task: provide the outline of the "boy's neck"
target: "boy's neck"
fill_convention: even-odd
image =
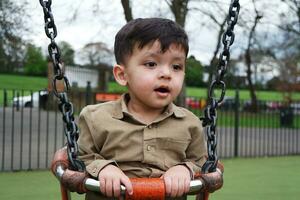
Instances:
[[[160,108],[154,109],[149,107],[149,108],[136,104],[130,100],[129,101],[127,105],[128,109],[128,110],[135,118],[142,122],[146,124],[150,124],[151,123],[163,112],[165,108]]]

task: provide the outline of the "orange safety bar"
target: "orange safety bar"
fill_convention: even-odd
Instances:
[[[96,97],[95,97],[97,102],[100,102],[111,101],[119,99],[121,96],[121,94],[113,93],[96,93]]]
[[[88,191],[94,191],[100,193],[100,182],[94,179],[89,178],[89,176],[86,172],[82,172],[74,171],[68,169],[69,165],[66,148],[62,148],[55,153],[54,158],[52,162],[51,169],[55,176],[59,179],[61,186],[61,192],[62,200],[70,200],[71,198],[69,194],[69,191],[73,192],[84,193]],[[157,178],[133,178],[129,180],[131,180],[133,187],[133,195],[129,196],[126,192],[126,188],[123,186],[121,186],[121,194],[124,195],[126,200],[141,200],[145,199],[150,200],[165,200],[165,187],[163,179]],[[221,188],[223,184],[223,165],[218,165],[217,171],[212,173],[204,174],[195,174],[195,180],[192,180],[190,184],[190,190],[187,195],[197,194],[197,200],[208,200],[209,193],[213,192]]]

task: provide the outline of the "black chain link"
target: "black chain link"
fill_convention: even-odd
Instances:
[[[52,84],[53,86],[53,91],[55,95],[59,101],[59,109],[63,116],[64,127],[64,131],[67,141],[68,159],[70,163],[70,169],[78,171],[84,171],[85,167],[84,163],[78,159],[78,146],[77,141],[79,134],[79,130],[74,118],[73,106],[71,102],[69,102],[66,91],[69,91],[70,86],[67,77],[65,77],[60,57],[60,51],[58,46],[55,41],[57,34],[57,30],[52,13],[51,8],[52,0],[43,1],[45,0],[40,0],[40,3],[43,8],[44,16],[45,28],[45,32],[47,36],[52,42],[48,45],[48,52],[53,64],[54,72],[54,76]],[[57,90],[57,85],[58,81],[63,81],[65,90],[61,92]]]
[[[215,80],[213,80],[209,88],[208,97],[208,104],[204,111],[204,117],[200,118],[203,120],[203,126],[206,127],[207,140],[207,144],[208,158],[202,168],[202,173],[207,173],[216,171],[217,164],[218,160],[216,149],[217,145],[216,126],[217,118],[217,109],[220,104],[224,99],[226,86],[223,80],[226,73],[227,67],[230,57],[230,47],[234,41],[235,35],[233,31],[238,19],[238,16],[240,8],[239,0],[232,0],[229,8],[229,12],[227,20],[227,29],[223,35],[222,40],[223,46],[223,50],[220,55],[219,59],[218,68]],[[218,99],[214,97],[214,92],[216,88],[221,89],[221,93]]]

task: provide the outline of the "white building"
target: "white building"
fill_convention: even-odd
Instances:
[[[97,88],[98,80],[99,78],[98,71],[94,69],[90,69],[78,67],[74,67],[66,66],[65,71],[65,75],[68,79],[71,86],[74,87],[72,86],[83,88],[87,86],[87,82],[89,81],[91,85],[92,88]]]

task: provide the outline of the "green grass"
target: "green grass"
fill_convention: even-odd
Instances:
[[[257,98],[260,100],[271,101],[283,101],[284,97],[282,93],[277,91],[256,91]],[[203,88],[187,87],[187,91],[186,92],[187,96],[189,96],[201,98],[206,98],[207,94],[207,88]],[[109,87],[109,91],[112,92],[116,92],[121,93],[127,90],[125,89],[127,88],[118,85],[118,84],[114,82],[110,82]],[[241,100],[248,100],[250,99],[250,95],[249,90],[248,90],[243,89],[239,90],[239,95]],[[236,89],[227,89],[226,92],[226,96],[231,97],[235,97],[236,93]],[[292,99],[295,100],[300,100],[300,92],[296,93],[292,93]],[[218,90],[216,90],[216,91],[216,96],[220,95]]]
[[[224,183],[223,189],[211,195],[211,200],[284,200],[282,199],[291,200],[299,199],[300,193],[299,186],[300,182],[298,169],[300,162],[300,156],[291,156],[289,157],[256,158],[254,159],[233,159],[224,161],[225,166]]]
[[[39,77],[22,76],[18,75],[12,75],[0,74],[0,89],[8,89],[31,90],[36,91],[41,90],[47,88],[47,78]],[[283,100],[283,93],[276,91],[258,91],[256,92],[258,99],[263,100],[270,100],[279,101]],[[187,96],[191,96],[203,98],[206,98],[207,88],[201,88],[187,87]],[[116,92],[121,93],[127,90],[125,87],[120,86],[115,82],[109,82],[109,92]],[[249,90],[240,90],[240,100],[246,100],[250,99]],[[235,89],[226,89],[226,96],[233,97],[235,96]],[[300,100],[300,92],[296,92],[292,94],[293,100]],[[3,92],[0,91],[0,99],[2,99]],[[218,95],[218,91],[216,91],[216,95]]]
[[[31,90],[36,91],[41,90],[47,88],[48,80],[46,77],[34,77],[28,76],[12,75],[0,74],[0,89],[10,89],[27,90]]]
[[[267,101],[280,101],[284,100],[284,98],[283,93],[276,91],[256,91],[257,98],[260,100]],[[207,88],[198,88],[188,87],[187,90],[187,96],[200,97],[206,97],[207,92]],[[239,90],[239,96],[241,100],[248,100],[250,99],[250,95],[249,90],[244,89],[240,89],[242,90]],[[236,93],[236,90],[234,89],[227,89],[226,92],[226,96],[231,97],[235,97]],[[293,93],[292,95],[292,99],[295,100],[300,100],[300,92],[296,93]],[[220,92],[216,90],[216,97],[218,97]]]
[[[247,127],[268,128],[283,128],[280,124],[280,113],[273,113],[263,112],[257,113],[243,112],[239,112],[239,127]],[[218,123],[217,121],[218,126],[229,127],[234,127],[235,123],[235,114],[232,110],[232,112],[228,111],[226,112],[221,110],[219,111],[218,112]],[[300,115],[298,114],[293,116],[293,125],[289,128],[300,128]],[[188,109],[190,110],[199,117],[203,117],[203,110],[195,109]]]
[[[300,183],[299,175],[300,156],[290,156],[286,157],[255,158],[241,159],[230,159],[222,161],[225,167],[224,180],[224,185],[222,189],[211,194],[210,200],[281,200],[285,199],[290,200],[298,200],[300,195],[299,185]],[[40,171],[36,172],[22,172],[0,173],[0,189],[1,199],[10,200],[38,200],[43,199],[52,200],[56,200],[60,199],[59,185],[57,180],[53,177],[51,173],[47,171]],[[72,194],[74,200],[83,200],[85,195]],[[195,199],[193,197],[189,197],[189,200]]]
[[[3,99],[4,93],[4,89],[8,90],[7,91],[7,97],[9,105],[13,102],[12,101],[13,94],[12,90],[17,90],[19,91],[19,95],[22,96],[22,94],[21,90],[25,90],[23,92],[23,96],[30,95],[30,91],[35,91],[42,90],[46,88],[47,88],[48,80],[46,77],[36,77],[28,76],[12,75],[0,74],[0,105],[3,105],[4,97]],[[15,95],[17,95],[16,92]]]

